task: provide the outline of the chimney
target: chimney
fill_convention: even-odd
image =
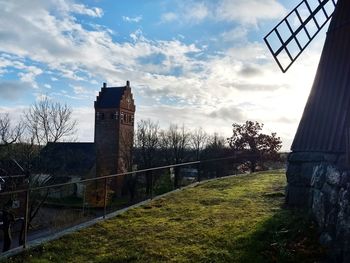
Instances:
[[[129,87],[130,87],[130,83],[128,79],[126,82],[126,86]]]
[[[103,82],[103,88],[107,88],[107,83],[105,82]]]

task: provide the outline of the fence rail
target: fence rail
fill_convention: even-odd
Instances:
[[[175,164],[144,169],[137,170],[128,172],[109,175],[105,176],[101,176],[92,178],[85,179],[75,182],[74,183],[82,183],[111,178],[119,176],[129,175],[147,172],[148,171],[153,171],[165,169],[170,168],[186,166],[191,165],[211,162],[227,160],[234,159],[238,158],[237,157],[236,155],[228,157],[203,160],[195,161],[183,163]],[[18,193],[30,191],[40,190],[59,187],[68,185],[73,184],[72,182],[66,182],[68,183],[63,183],[48,185],[26,189],[22,189],[11,191],[4,192],[0,192],[0,196],[3,195],[13,194]],[[246,155],[242,156],[238,156],[241,158],[253,157],[253,155]],[[16,176],[19,177],[21,176]]]
[[[17,226],[17,236],[21,247],[27,248],[29,239],[34,240],[41,237],[50,235],[68,227],[68,225],[73,226],[97,217],[104,217],[109,213],[147,199],[151,199],[156,195],[162,194],[202,180],[203,179],[218,177],[233,174],[237,164],[240,160],[254,157],[258,158],[261,156],[236,154],[232,156],[227,157],[181,163],[104,176],[85,179],[73,182],[66,182],[27,188],[4,192],[0,192],[0,199],[5,200],[6,196],[11,199],[15,196],[22,196],[23,204],[19,210],[22,226]],[[33,212],[33,203],[38,197],[42,199],[39,203],[37,210]],[[99,197],[99,205],[90,205],[94,202],[88,199],[93,196]],[[171,169],[176,169],[184,173],[175,175]],[[174,185],[176,175],[180,181],[178,185]],[[116,181],[123,179],[122,184]],[[190,171],[190,175],[183,174]],[[182,168],[188,167],[187,171]],[[126,190],[127,194],[122,192]],[[2,237],[4,243],[5,237]],[[46,219],[48,222],[43,223]]]

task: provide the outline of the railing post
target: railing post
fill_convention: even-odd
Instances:
[[[350,167],[350,130],[349,126],[346,130],[345,137],[345,141],[346,157],[346,166]]]
[[[201,180],[201,173],[200,175],[201,171],[201,162],[198,160],[199,161],[197,165],[197,182],[200,182]]]
[[[30,195],[30,191],[29,187],[26,191],[25,206],[24,224],[24,233],[23,244],[23,248],[26,249],[27,247],[28,229],[29,221],[28,223],[29,215],[29,201]]]
[[[151,199],[153,199],[153,193],[154,195],[153,190],[153,185],[154,187],[153,182],[153,169],[151,172]]]
[[[107,200],[107,178],[105,178],[104,181],[104,213],[103,218],[107,217],[106,216],[106,212]]]
[[[176,180],[174,168],[172,165],[169,169],[170,173],[170,175],[173,175],[173,180],[172,185],[174,191],[176,189],[175,184]]]

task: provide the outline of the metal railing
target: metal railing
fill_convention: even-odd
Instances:
[[[105,218],[107,214],[117,210],[148,199],[152,199],[153,197],[206,179],[225,176],[235,174],[238,163],[243,159],[253,156],[235,155],[228,157],[188,162],[138,170],[129,172],[85,179],[73,182],[65,182],[26,188],[5,192],[0,192],[0,200],[7,197],[9,199],[18,198],[23,200],[24,204],[19,207],[18,218],[23,218],[21,229],[17,235],[19,240],[23,240],[21,245],[25,249],[28,245],[28,241],[51,235],[67,228],[90,220],[94,218],[101,217]],[[33,217],[33,202],[41,204]],[[49,222],[43,223],[46,219]]]

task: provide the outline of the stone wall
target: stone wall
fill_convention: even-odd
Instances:
[[[287,197],[286,201],[289,205],[301,207],[308,209],[311,213],[318,225],[320,230],[320,242],[330,248],[329,259],[330,262],[350,262],[350,170],[347,168],[344,154],[333,154],[302,152],[290,153],[288,160],[287,175],[288,186],[287,189]]]

